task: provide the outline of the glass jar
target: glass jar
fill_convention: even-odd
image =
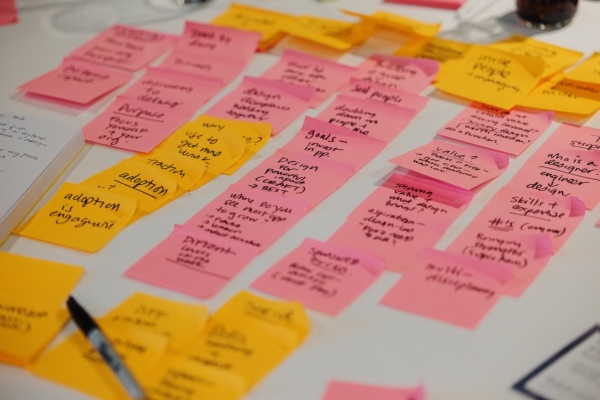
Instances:
[[[516,0],[517,10],[517,15],[530,26],[535,26],[542,29],[551,28],[559,28],[568,24],[572,19],[575,14],[579,0]]]

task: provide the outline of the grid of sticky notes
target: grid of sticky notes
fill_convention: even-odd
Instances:
[[[4,252],[0,252],[0,322],[0,362],[22,366],[30,364],[54,338],[60,331],[69,318],[69,313],[63,306],[64,301],[77,283],[83,272],[83,268]]]
[[[239,292],[210,316],[205,306],[179,302],[136,292],[119,305],[97,320],[101,328],[144,389],[148,397],[154,399],[171,399],[185,392],[188,399],[217,399],[232,400],[239,399],[301,344],[310,331],[310,322],[300,303],[269,300],[246,292]],[[76,332],[40,356],[28,369],[35,375],[72,388],[97,398],[108,399],[127,399],[128,395],[110,369],[80,331]]]

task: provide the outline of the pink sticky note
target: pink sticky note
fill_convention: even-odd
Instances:
[[[169,106],[150,103],[118,96],[115,101],[102,113],[82,128],[86,142],[101,144],[113,147],[140,152],[148,153],[169,135],[189,119],[189,114],[172,110]]]
[[[5,25],[19,22],[18,21],[18,12],[16,7],[15,0],[3,0],[0,6],[0,25]]]
[[[495,107],[479,103],[474,103],[460,113],[437,132],[439,135],[498,151],[514,155],[519,155],[542,134],[547,130],[553,119],[554,115],[553,111],[543,112],[528,112],[517,110],[506,111]]]
[[[370,385],[349,382],[337,381],[330,381],[322,400],[412,400],[425,400],[425,392],[422,385],[412,388],[387,387]]]
[[[381,151],[387,144],[383,141],[351,131],[342,127],[309,117],[305,117],[304,123],[300,131],[288,143],[284,145],[283,149],[288,151],[305,154],[315,158],[329,160],[351,165],[357,170],[361,168]]]
[[[235,241],[208,234],[200,230],[190,227],[175,225],[173,232],[168,237],[140,259],[124,273],[125,276],[158,286],[174,290],[201,299],[209,298],[221,289],[226,284],[257,255],[257,250],[251,246]]]
[[[503,233],[489,232],[482,233],[468,228],[445,250],[449,252],[456,253],[482,260],[487,260],[514,267],[514,276],[506,288],[504,294],[513,297],[519,297],[535,279],[546,265],[552,254],[552,243],[547,234],[520,235],[512,234],[508,237]]]
[[[383,261],[366,253],[342,246],[307,238],[302,244],[278,262],[251,284],[253,288],[290,300],[299,301],[306,307],[332,315],[337,315],[353,301],[379,277],[385,267]]]
[[[190,74],[194,74],[210,78],[218,79],[223,86],[229,83],[241,73],[245,69],[246,64],[240,61],[224,59],[217,56],[213,56],[209,58],[200,57],[192,52],[177,49],[173,49],[160,65],[163,68]]]
[[[397,165],[415,172],[467,189],[472,189],[498,176],[507,168],[509,161],[507,154],[471,147],[459,145],[435,139],[429,143],[394,158],[389,161]]]
[[[122,25],[116,25],[101,33],[72,52],[69,56],[99,64],[115,67],[129,71],[135,71],[139,70],[173,46],[178,38],[173,35]]]
[[[352,77],[349,82],[341,91],[341,93],[348,96],[361,98],[371,100],[380,101],[384,103],[392,104],[411,109],[417,114],[427,105],[429,98],[400,90],[392,89],[386,86]]]
[[[189,53],[195,54],[196,58],[209,58],[217,56],[223,59],[234,60],[245,65],[253,55],[261,38],[260,33],[213,25],[190,21],[186,21],[183,35],[182,35],[177,44],[177,49],[185,51]]]
[[[505,186],[498,191],[461,234],[468,238],[473,238],[480,234],[491,237],[497,236],[511,239],[514,235],[533,234],[547,234],[551,239],[554,251],[558,250],[570,236],[583,219],[585,212],[584,203],[575,197],[568,197],[560,198],[547,194]]]
[[[584,202],[587,209],[593,209],[600,201],[600,150],[598,142],[600,135],[600,129],[567,125],[561,125],[527,161],[510,181],[509,186],[548,194],[558,198],[576,196]]]
[[[133,77],[131,74],[117,71],[83,61],[66,58],[59,67],[21,85],[19,89],[26,92],[51,98],[84,105],[89,104],[126,83]]]
[[[381,304],[469,329],[474,329],[490,310],[500,297],[513,276],[513,268],[503,264],[499,264],[451,253],[429,249],[422,252],[419,263],[403,273],[402,277],[382,299]]]
[[[428,179],[422,179],[394,173],[383,185],[379,187],[352,212],[345,223],[330,237],[329,241],[370,253],[384,259],[387,269],[402,272],[414,265],[422,249],[432,247],[438,242],[454,219],[467,207],[472,197],[471,192]]]
[[[221,88],[221,83],[219,79],[205,77],[158,68],[148,67],[144,75],[122,94],[122,96],[132,98],[147,103],[167,106],[174,111],[179,111],[187,114],[191,116],[207,101],[219,92]]]
[[[455,10],[461,7],[467,0],[384,0],[384,2],[391,3],[407,4],[411,5],[429,7],[437,8],[450,9]]]
[[[439,62],[428,59],[400,57],[380,54],[374,54],[358,66],[358,71],[354,76],[360,79],[384,85],[390,88],[417,94],[427,87],[435,77],[439,69]]]
[[[257,191],[263,191],[307,201],[314,207],[342,185],[354,173],[354,168],[350,165],[319,159],[309,156],[279,149],[239,180],[236,184],[245,186]]]
[[[415,110],[383,103],[342,95],[338,95],[334,101],[316,117],[326,122],[337,125],[361,134],[370,136],[388,143],[400,133],[410,122],[415,115]]]
[[[262,78],[277,80],[298,85],[311,87],[316,90],[316,95],[311,103],[311,107],[317,107],[326,99],[348,82],[351,76],[357,69],[331,61],[286,49],[277,63],[272,67],[261,75]]]
[[[256,190],[236,184],[229,187],[226,191],[212,201],[184,224],[210,234],[251,245],[261,252],[267,248],[301,219],[308,212],[310,204],[305,201]]]
[[[306,87],[265,79],[245,76],[241,84],[207,111],[205,114],[214,117],[252,122],[264,122],[272,124],[272,134],[275,135],[308,109],[309,105],[316,93],[313,88]]]

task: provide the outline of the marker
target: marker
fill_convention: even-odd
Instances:
[[[79,328],[115,374],[123,386],[131,397],[136,400],[143,400],[145,396],[144,392],[122,360],[116,352],[98,325],[92,318],[76,301],[71,295],[66,302],[67,306],[72,318]]]

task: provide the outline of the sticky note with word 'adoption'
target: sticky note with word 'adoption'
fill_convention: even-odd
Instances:
[[[511,53],[542,59],[545,63],[545,67],[540,77],[542,79],[546,78],[558,72],[562,71],[569,66],[573,64],[583,57],[583,53],[573,50],[546,43],[527,36],[518,35],[514,35],[506,39],[488,45],[489,47],[505,51]]]
[[[585,204],[576,197],[553,197],[552,195],[519,188],[514,188],[509,185],[501,188],[483,208],[465,229],[462,234],[474,238],[479,233],[489,236],[494,236],[510,238],[518,234],[547,234],[551,239],[554,252],[558,250],[567,240],[581,222],[585,214]]]
[[[385,268],[383,260],[364,252],[340,245],[306,238],[302,244],[266,271],[256,280],[252,284],[252,288],[290,300],[299,301],[306,307],[332,315],[337,315],[351,303],[379,277]]]
[[[272,124],[272,134],[276,135],[299,116],[307,110],[316,93],[314,88],[260,78],[246,76],[237,88],[232,91],[209,109],[205,114],[214,117],[250,122],[263,122]]]
[[[280,81],[315,88],[316,94],[311,103],[312,108],[318,107],[321,104],[335,92],[348,82],[351,76],[355,72],[355,68],[324,59],[286,49],[277,63],[261,75],[262,78]]]
[[[140,70],[175,44],[178,36],[122,25],[114,25],[74,50],[69,56],[72,57],[99,64],[131,71],[136,71]]]
[[[288,143],[283,146],[283,150],[309,155],[315,158],[329,160],[351,165],[357,170],[361,168],[378,154],[387,145],[384,141],[360,134],[339,126],[306,116],[301,130]]]
[[[439,63],[434,60],[419,58],[410,58],[379,54],[374,54],[364,61],[358,66],[358,70],[354,77],[371,82],[378,83],[393,89],[406,91],[407,92],[417,94],[427,87],[433,80],[438,72],[439,68]]]
[[[198,75],[158,68],[148,67],[144,75],[124,92],[121,96],[152,104],[169,106],[171,110],[187,113],[190,117],[207,101],[217,94],[222,87],[221,81],[215,78],[205,77]]]
[[[173,132],[188,120],[190,116],[188,112],[173,111],[168,105],[160,105],[123,97],[118,98],[103,112],[82,128],[87,142],[139,152],[148,153]]]
[[[575,196],[585,203],[586,208],[592,210],[600,201],[600,152],[594,149],[600,146],[594,145],[600,136],[600,129],[589,127],[578,127],[564,124],[559,127],[525,163],[507,185],[521,189],[542,192],[558,198]]]
[[[324,121],[328,123],[341,126],[352,131],[378,139],[388,143],[398,135],[411,121],[415,114],[415,110],[390,104],[381,104],[380,102],[342,95],[338,95],[332,103],[317,116],[317,119]]]
[[[225,285],[259,253],[255,248],[247,244],[210,234],[191,226],[184,226],[176,225],[172,233],[125,272],[125,276],[157,286],[163,287],[203,299],[211,297]]]
[[[125,227],[136,211],[137,205],[136,201],[130,198],[104,190],[81,184],[66,183],[62,184],[56,194],[29,220],[15,232],[22,236],[58,245],[88,252],[95,252],[105,245]]]
[[[394,158],[389,161],[399,166],[435,179],[470,190],[500,175],[508,167],[509,161],[507,154],[477,148],[470,146],[457,145],[452,143],[434,139],[429,143]]]
[[[437,88],[447,93],[460,97],[490,105],[506,110],[510,110],[528,95],[538,83],[546,65],[543,59],[516,54],[474,44],[454,68],[435,84]]]
[[[294,153],[279,149],[239,180],[236,184],[247,187],[256,191],[264,191],[307,201],[313,208],[349,179],[354,172],[354,168],[350,165],[327,160],[317,159],[309,155]]]
[[[514,155],[519,155],[540,136],[548,129],[554,117],[554,113],[550,111],[544,112],[530,112],[523,110],[515,110],[507,111],[480,103],[473,103],[440,129],[437,134],[446,137],[498,151]]]
[[[204,328],[208,318],[208,309],[204,306],[184,303],[137,292],[132,295],[105,315],[100,319],[114,326],[129,326],[164,336],[168,339],[168,348],[176,352],[181,351],[195,339],[199,336]]]
[[[417,114],[428,104],[429,98],[400,90],[390,88],[384,85],[359,79],[354,77],[350,79],[350,82],[339,92],[343,95],[360,98],[368,100],[373,100],[396,105],[413,110]]]
[[[535,279],[546,265],[552,254],[552,244],[547,234],[513,234],[508,237],[502,233],[496,234],[489,231],[484,233],[473,230],[466,230],[450,244],[446,251],[476,258],[482,260],[487,260],[514,267],[514,274],[513,278],[506,287],[504,294],[510,296],[519,297]]]
[[[83,105],[89,105],[104,95],[129,82],[134,76],[128,73],[117,71],[84,61],[66,58],[59,67],[19,86],[20,90],[33,94]]]
[[[252,188],[234,184],[217,197],[186,222],[185,226],[192,226],[207,233],[245,243],[254,247],[262,252],[300,220],[309,211],[310,203],[302,200],[280,196],[279,194],[253,190]]]
[[[375,255],[385,261],[387,269],[401,272],[413,265],[422,249],[434,246],[441,238],[452,222],[466,209],[472,198],[470,191],[427,178],[419,178],[407,175],[393,174],[354,210],[343,225],[327,241],[340,244]]]
[[[402,277],[382,299],[381,304],[425,317],[441,321],[469,329],[474,329],[493,307],[502,294],[513,276],[513,267],[451,253],[428,249],[421,252],[419,263],[404,272]]]

